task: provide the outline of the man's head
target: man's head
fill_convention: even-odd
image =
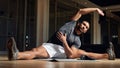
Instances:
[[[75,29],[75,34],[80,35],[87,32],[89,28],[90,27],[89,22],[85,21],[80,22],[82,23],[77,23]]]

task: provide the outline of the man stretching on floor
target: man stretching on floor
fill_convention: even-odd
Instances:
[[[79,36],[84,33],[86,33],[90,26],[88,22],[87,21],[77,22],[81,17],[83,15],[87,14],[91,12],[99,12],[97,13],[103,16],[104,16],[104,13],[98,8],[82,8],[84,9],[79,9],[79,10],[75,15],[70,22],[68,22],[59,29],[50,39],[47,43],[43,43],[43,44],[29,51],[19,52],[19,51],[16,46],[16,43],[13,37],[11,37],[8,41],[7,45],[8,51],[8,59],[10,60],[25,59],[42,58],[79,58],[84,55],[85,56],[89,57],[93,59],[109,59],[111,56],[113,60],[115,58],[114,51],[109,49],[108,48],[108,53],[101,54],[97,53],[87,52],[83,50],[79,49],[81,45],[80,37]]]

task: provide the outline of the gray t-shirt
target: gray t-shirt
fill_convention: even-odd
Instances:
[[[62,26],[57,32],[59,31],[63,33],[64,34],[66,34],[67,38],[66,38],[69,46],[71,47],[72,46],[76,46],[74,47],[79,48],[81,45],[80,37],[76,35],[75,36],[74,29],[75,27],[77,22],[73,21],[71,21],[67,23]],[[63,46],[61,42],[57,39],[56,34],[57,33],[55,33],[48,42],[56,44]]]

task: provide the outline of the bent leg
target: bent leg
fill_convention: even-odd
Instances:
[[[46,50],[43,46],[38,46],[40,47],[33,48],[33,49],[29,51],[19,52],[18,55],[17,59],[27,59],[40,58],[48,58],[49,56]]]

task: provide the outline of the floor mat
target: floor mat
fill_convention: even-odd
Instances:
[[[58,62],[72,62],[70,61],[77,62],[83,62],[88,61],[86,62],[91,61],[89,62],[93,61],[91,62],[96,61],[98,60],[86,60],[74,59],[38,59],[41,60],[47,61]]]

